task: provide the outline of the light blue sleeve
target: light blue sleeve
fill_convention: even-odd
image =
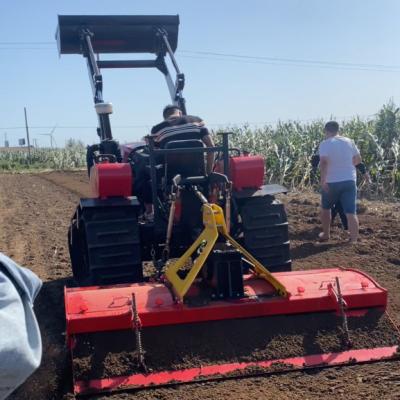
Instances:
[[[42,343],[38,324],[33,309],[33,303],[42,285],[41,280],[31,271],[18,265],[0,252],[0,400],[4,399],[9,395],[31,375],[40,365],[42,354]]]

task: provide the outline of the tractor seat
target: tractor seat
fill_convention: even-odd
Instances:
[[[172,180],[175,176],[180,175],[182,179],[195,177],[196,182],[205,181],[207,174],[206,175],[205,157],[204,152],[194,153],[189,153],[181,152],[183,153],[165,154],[165,170],[166,182],[172,182]],[[169,142],[165,145],[165,149],[174,149],[197,148],[205,148],[204,143],[200,140],[178,140]]]

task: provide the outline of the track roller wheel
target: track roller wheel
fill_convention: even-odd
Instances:
[[[240,209],[240,214],[242,222],[242,229],[244,237],[244,247],[267,268],[272,272],[291,271],[290,247],[287,217],[285,209],[283,204],[272,196],[265,196],[263,197],[248,198],[241,202]]]

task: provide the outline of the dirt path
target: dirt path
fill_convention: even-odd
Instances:
[[[320,230],[317,210],[320,198],[315,194],[291,193],[286,200],[289,219],[291,246],[295,269],[306,269],[335,267],[339,266],[360,269],[375,278],[389,293],[389,311],[400,325],[400,203],[392,203],[361,201],[359,205],[360,235],[360,242],[355,246],[347,245],[343,239],[347,236],[339,227],[339,216],[333,229],[331,241],[323,244],[316,243],[315,239]]]
[[[35,400],[69,398],[71,379],[68,357],[64,345],[64,315],[62,289],[70,274],[66,235],[69,219],[79,198],[88,194],[85,173],[49,173],[37,175],[0,175],[0,250],[37,273],[46,282],[35,306],[43,335],[44,353],[42,367],[11,397],[16,400],[29,399]],[[320,245],[315,245],[318,197],[312,194],[291,194],[285,198],[290,218],[292,247],[295,268],[300,269],[331,267],[340,265],[360,268],[375,277],[380,284],[388,289],[390,294],[389,311],[400,324],[400,204],[388,204],[376,202],[364,202],[360,215],[362,240],[356,247],[345,246],[340,238],[341,232],[335,228],[332,242]],[[113,399],[187,399],[199,398],[234,399],[260,398],[265,399],[377,399],[400,399],[400,361],[342,368],[334,368],[322,371],[271,376],[267,378],[255,378],[151,390],[146,392],[116,394],[106,398]]]
[[[20,399],[37,399],[60,398],[67,389],[69,372],[66,362],[66,353],[64,349],[64,324],[63,287],[69,275],[69,258],[66,240],[66,230],[78,197],[67,190],[49,183],[42,178],[24,174],[17,175],[0,175],[0,250],[22,265],[32,269],[45,282],[35,305],[42,333],[44,351],[42,366],[13,397]]]

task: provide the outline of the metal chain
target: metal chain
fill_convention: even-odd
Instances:
[[[352,345],[349,332],[348,325],[348,321],[347,316],[345,312],[345,307],[346,305],[342,295],[340,286],[339,279],[340,278],[336,277],[336,284],[337,288],[338,300],[340,308],[340,313],[342,318],[343,324],[344,338],[346,346],[350,347]]]
[[[132,308],[133,314],[134,326],[136,341],[136,355],[138,359],[139,366],[147,373],[148,370],[146,365],[144,356],[145,352],[143,348],[142,342],[141,331],[141,323],[137,310],[135,296],[136,295],[132,294]]]

